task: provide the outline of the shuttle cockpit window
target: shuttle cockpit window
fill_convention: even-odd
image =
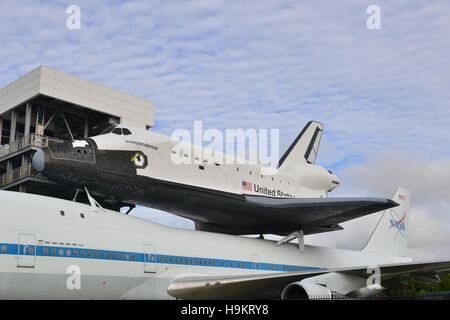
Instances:
[[[122,130],[119,128],[114,128],[112,131],[113,134],[122,135]]]
[[[129,129],[125,128],[123,128],[122,131],[124,135],[131,135],[132,133]]]

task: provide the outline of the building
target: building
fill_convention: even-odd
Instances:
[[[96,135],[112,124],[121,123],[136,127],[149,128],[153,126],[154,104],[147,100],[122,92],[107,87],[45,66],[40,66],[0,90],[0,190],[9,190],[32,193],[86,202],[86,197],[81,192],[54,183],[37,173],[31,166],[31,158],[33,153],[40,148],[53,144]],[[123,205],[111,199],[96,199],[105,207],[116,209]]]

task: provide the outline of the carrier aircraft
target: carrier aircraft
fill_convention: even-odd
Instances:
[[[399,189],[393,198],[400,206],[385,210],[364,249],[357,251],[310,246],[301,251],[295,243],[284,243],[278,246],[276,241],[192,230],[175,229],[99,207],[93,200],[91,205],[36,195],[0,190],[0,201],[2,205],[0,231],[0,299],[254,299],[308,299],[341,296],[369,295],[398,284],[399,277],[410,276],[422,281],[439,282],[439,273],[447,273],[450,269],[450,261],[415,261],[407,256],[408,225],[410,196],[407,190]],[[368,281],[376,265],[379,269],[378,278]]]
[[[324,126],[320,123],[310,120],[280,160],[277,168],[242,162],[232,156],[183,142],[175,141],[169,137],[155,132],[136,129],[121,125],[112,126],[99,135],[87,139],[52,145],[36,152],[33,158],[33,164],[36,169],[51,180],[80,189],[87,187],[92,194],[162,210],[193,220],[197,230],[234,234],[276,234],[285,236],[299,231],[305,234],[341,230],[339,223],[396,206],[396,202],[388,199],[370,198],[328,198],[328,194],[339,185],[339,179],[330,171],[315,163]]]

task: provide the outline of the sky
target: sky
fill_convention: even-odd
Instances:
[[[0,0],[0,88],[40,65],[44,65],[151,100],[156,106],[154,130],[168,134],[179,128],[193,129],[194,120],[202,120],[204,128],[230,129],[241,128],[280,129],[280,155],[284,152],[309,120],[321,121],[325,127],[317,162],[337,174],[342,185],[329,196],[358,196],[391,197],[399,185],[412,191],[412,207],[410,223],[410,255],[419,258],[450,258],[450,252],[450,129],[450,1],[381,1],[349,0],[336,2],[322,1],[282,1],[272,0],[224,1],[220,0],[150,1],[46,1]],[[375,214],[343,224],[345,231],[307,237],[306,243],[359,249],[365,244],[379,216]],[[140,207],[133,214],[169,225],[192,228],[192,222],[167,214]],[[81,10],[80,29],[71,30],[66,27],[66,8],[76,4]],[[374,4],[380,7],[381,29],[367,29],[367,7]]]

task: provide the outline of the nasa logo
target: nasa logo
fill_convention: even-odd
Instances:
[[[135,167],[138,168],[142,169],[146,167],[148,163],[147,158],[147,156],[142,152],[136,152],[132,158],[131,159],[132,163],[133,162]]]
[[[391,213],[390,225],[389,229],[395,229],[398,231],[397,232],[394,239],[394,242],[398,235],[399,233],[402,237],[406,236],[406,228],[405,221],[407,213],[405,210],[403,217],[402,215],[401,219],[396,211],[391,209],[390,211]]]

